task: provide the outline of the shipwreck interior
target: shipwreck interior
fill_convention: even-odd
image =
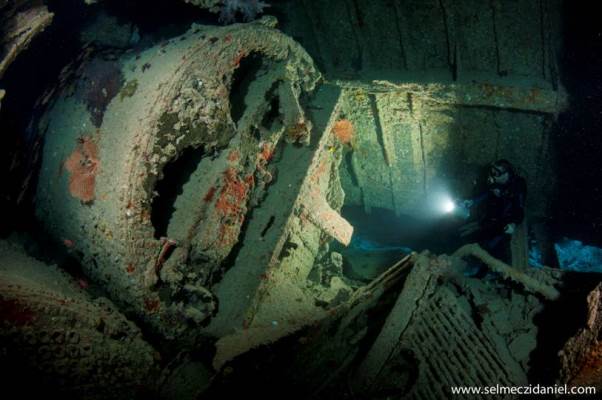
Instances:
[[[538,388],[557,395],[561,389],[592,397],[602,388],[602,170],[602,32],[596,13],[582,2],[551,0],[0,0],[0,365],[3,393],[25,396],[54,395],[69,399],[214,399],[238,395],[308,399],[438,399],[454,397],[456,387]],[[505,215],[494,217],[495,235],[484,238],[490,213],[496,206]],[[498,398],[515,398],[517,392],[497,392]],[[511,183],[492,183],[505,173]],[[490,398],[480,393],[466,398]]]

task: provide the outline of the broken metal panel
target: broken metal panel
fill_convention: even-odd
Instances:
[[[515,386],[526,385],[538,334],[535,318],[544,308],[539,297],[524,292],[497,280],[487,281],[464,277],[464,266],[447,256],[435,256],[425,253],[405,257],[372,282],[356,290],[349,299],[297,333],[263,348],[270,358],[271,366],[254,372],[251,382],[259,381],[263,394],[270,394],[275,385],[263,384],[274,379],[273,370],[286,377],[286,387],[300,398],[337,398],[342,397],[371,398],[412,398],[435,399],[451,397],[450,386]],[[550,284],[559,277],[555,272],[544,269],[530,272],[532,277]],[[259,332],[248,329],[246,339],[254,341]],[[264,335],[271,336],[268,325],[263,325]],[[248,357],[263,353],[259,350]],[[411,273],[402,281],[411,267]]]
[[[112,297],[162,334],[171,337],[186,332],[189,326],[204,322],[216,312],[215,296],[209,289],[229,266],[228,257],[239,240],[250,209],[259,206],[273,179],[270,170],[276,148],[282,141],[304,143],[311,126],[297,100],[301,95],[312,91],[319,75],[307,53],[288,37],[273,29],[274,19],[265,18],[255,23],[221,28],[194,26],[184,35],[138,54],[126,53],[120,57],[98,54],[82,67],[79,77],[57,98],[47,116],[48,128],[38,194],[38,216],[55,239],[68,239],[82,256],[86,274],[104,285]],[[176,197],[170,210],[168,195],[161,191],[174,186],[182,181],[182,198]],[[187,183],[179,175],[190,168],[191,176]],[[181,163],[175,170],[178,176],[171,176],[169,165]]]
[[[470,289],[470,284],[478,288],[482,283],[464,281],[467,297],[460,296],[454,286],[446,284],[444,277],[451,266],[450,260],[444,257],[434,258],[422,255],[417,258],[415,266],[406,281],[403,289],[384,326],[368,354],[356,372],[354,388],[367,393],[377,393],[386,385],[400,383],[402,387],[396,388],[402,393],[408,393],[408,398],[449,398],[451,386],[462,386],[521,385],[527,382],[526,372],[522,365],[528,355],[512,353],[506,340],[518,332],[522,332],[533,316],[533,312],[521,313],[507,307],[511,302],[502,300],[495,293],[493,297],[500,307],[486,311],[484,307],[472,311],[471,307],[483,307],[487,302],[486,298],[475,297],[474,293],[491,291],[492,288]],[[504,332],[489,322],[490,318],[503,320],[505,314],[516,313],[526,319],[508,325],[509,331]],[[538,302],[522,301],[519,306],[537,310]],[[474,312],[486,314],[481,324],[473,318]],[[415,374],[414,378],[404,379],[404,374]],[[475,304],[471,305],[466,299],[475,298]],[[406,365],[401,370],[395,369],[395,365]],[[536,331],[531,329],[530,335],[535,337]]]
[[[368,390],[375,382],[380,371],[391,356],[394,349],[402,334],[406,329],[409,323],[413,313],[407,311],[411,311],[419,306],[418,301],[414,305],[406,304],[408,299],[413,299],[418,300],[422,298],[429,282],[435,277],[425,273],[412,272],[407,279],[402,292],[390,313],[385,324],[379,333],[368,354],[362,362],[357,371],[357,376],[356,387],[366,387]],[[415,262],[414,271],[416,271],[418,267]]]
[[[460,385],[480,387],[498,384],[505,386],[521,385],[527,383],[527,377],[520,372],[520,367],[510,360],[497,353],[494,344],[476,328],[469,315],[455,304],[455,293],[441,290],[419,314],[416,323],[399,344],[395,352],[410,351],[419,362],[418,378],[410,397],[419,398],[441,398],[448,394],[451,387]]]
[[[323,319],[300,332],[300,344],[292,356],[287,355],[286,360],[287,368],[295,372],[290,381],[302,394],[298,398],[339,398],[343,396],[341,389],[349,385],[349,374],[361,354],[367,340],[371,340],[373,333],[378,332],[381,322],[380,313],[376,312],[387,301],[386,297],[396,292],[399,282],[413,266],[413,258],[407,256],[392,266],[369,284],[361,287],[354,292],[348,300],[331,310]],[[328,364],[329,373],[324,375],[324,363]]]
[[[144,386],[152,387],[152,376],[157,373],[156,352],[142,337],[140,330],[117,310],[109,300],[102,298],[92,299],[79,287],[77,282],[55,267],[44,264],[25,255],[23,250],[4,242],[0,242],[0,364],[12,367],[3,371],[6,391],[19,382],[31,382],[32,375],[40,378],[39,382],[70,397],[98,399],[125,399],[138,396]],[[20,393],[27,392],[28,388],[14,387]]]

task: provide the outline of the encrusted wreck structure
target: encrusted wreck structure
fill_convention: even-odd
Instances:
[[[124,398],[135,395],[141,386],[149,384],[147,380],[158,354],[143,338],[139,328],[121,314],[107,298],[93,298],[75,281],[54,266],[46,265],[23,254],[23,249],[3,242],[0,249],[0,279],[2,327],[0,333],[3,345],[2,361],[3,365],[3,373],[7,390],[17,391],[26,395],[35,393],[28,382],[32,378],[45,390],[52,390],[58,386],[65,395],[76,397],[87,397],[100,399],[114,396],[115,392],[121,392]]]
[[[267,25],[267,20],[248,25],[219,28],[195,27],[185,35],[138,55],[127,55],[121,60],[102,59],[103,55],[88,60],[82,70],[79,83],[67,89],[48,115],[44,163],[37,195],[39,217],[44,220],[55,237],[73,242],[73,250],[83,253],[88,276],[99,282],[110,282],[112,295],[167,337],[180,336],[190,324],[198,326],[215,316],[219,302],[221,312],[226,312],[228,303],[219,301],[219,293],[209,290],[236,260],[231,254],[243,235],[242,228],[259,230],[258,237],[266,241],[263,257],[279,257],[278,238],[294,208],[299,186],[279,188],[288,179],[302,178],[312,159],[309,147],[294,152],[294,146],[310,142],[311,121],[299,104],[299,96],[313,89],[320,76],[308,55],[296,43]],[[289,201],[278,195],[282,213],[249,214],[270,201],[270,192],[290,191]],[[277,160],[288,163],[289,154],[303,153],[307,160],[277,172],[273,166]],[[240,306],[224,322],[240,326],[247,316],[246,309]],[[258,263],[246,269],[256,268],[254,286],[259,286],[259,276],[269,272],[267,263]],[[315,185],[316,197],[325,199],[325,189]],[[324,173],[328,178],[331,165],[325,161]],[[272,186],[275,173],[281,176]]]
[[[345,274],[346,256],[336,249],[351,244],[355,227],[341,214],[342,206],[389,210],[396,215],[420,215],[442,183],[464,195],[474,190],[477,168],[499,158],[511,159],[529,183],[529,217],[547,217],[554,180],[546,173],[551,157],[550,135],[558,114],[569,105],[559,78],[557,55],[560,48],[559,2],[393,1],[286,1],[268,6],[261,1],[185,1],[217,14],[215,22],[252,21],[222,26],[196,23],[179,36],[138,46],[139,32],[130,25],[124,40],[114,47],[88,40],[37,104],[44,109],[35,116],[39,174],[35,179],[35,216],[51,246],[80,267],[71,276],[27,255],[21,246],[0,242],[0,364],[18,366],[11,375],[20,383],[22,374],[33,372],[46,389],[74,397],[131,398],[150,395],[165,398],[216,398],[252,382],[249,392],[276,394],[287,388],[300,398],[330,398],[342,394],[372,398],[436,399],[449,396],[451,386],[525,385],[531,382],[532,355],[538,345],[538,317],[548,304],[562,300],[565,274],[550,268],[529,268],[524,224],[514,236],[512,266],[495,258],[476,245],[466,245],[450,256],[412,252],[367,284]],[[1,39],[0,76],[23,48],[51,22],[52,15],[41,2],[0,1],[0,21],[7,21]],[[591,293],[588,326],[566,345],[559,382],[599,384],[597,291]],[[494,277],[484,281],[463,275],[468,262],[486,264]],[[112,23],[104,16],[89,27]],[[105,2],[85,1],[100,10]],[[29,251],[48,261],[43,251]]]

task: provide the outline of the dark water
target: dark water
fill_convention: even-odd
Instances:
[[[332,245],[331,249],[341,253],[344,258],[344,268],[346,275],[352,278],[367,279],[373,278],[411,251],[421,252],[427,250],[437,254],[451,253],[464,243],[458,235],[458,229],[462,222],[456,218],[452,218],[445,216],[438,218],[416,218],[409,215],[397,215],[392,211],[380,208],[373,208],[369,214],[364,211],[363,207],[353,206],[344,206],[341,212],[342,216],[354,226],[354,233],[350,245],[346,247],[336,243]]]
[[[560,234],[602,247],[602,164],[599,159],[602,152],[602,27],[598,16],[582,3],[578,2],[564,1],[564,51],[561,55],[561,79],[570,96],[571,107],[564,113],[560,115],[553,141],[557,162],[555,166],[557,173],[558,190],[552,220],[555,230]]]

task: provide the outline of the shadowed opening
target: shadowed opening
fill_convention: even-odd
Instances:
[[[231,115],[232,119],[235,123],[238,123],[244,113],[246,106],[245,99],[248,93],[250,85],[256,78],[264,65],[262,58],[258,53],[251,53],[250,55],[242,59],[239,66],[234,72],[230,94]]]
[[[170,222],[175,211],[175,204],[177,199],[183,192],[184,185],[189,181],[191,176],[197,169],[204,155],[203,149],[195,148],[188,148],[182,152],[180,156],[166,165],[163,170],[163,177],[158,182],[155,189],[157,194],[152,203],[151,221],[155,230],[154,236],[158,239],[166,236]]]

